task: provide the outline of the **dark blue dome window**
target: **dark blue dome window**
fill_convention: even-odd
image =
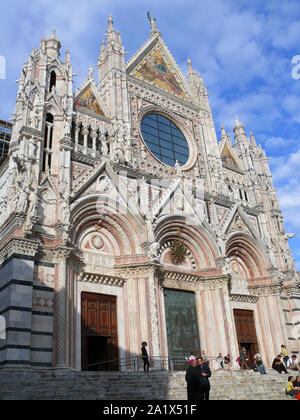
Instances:
[[[159,114],[152,113],[143,118],[141,126],[141,130],[145,143],[155,157],[164,163],[170,166],[175,166],[177,160],[182,167],[188,161],[189,155],[189,148],[185,137],[178,127],[175,124],[165,117]]]

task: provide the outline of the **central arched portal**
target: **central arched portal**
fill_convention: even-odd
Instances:
[[[200,345],[195,296],[193,292],[182,291],[180,290],[165,289],[164,294],[166,322],[168,349],[169,355],[174,361],[175,366],[177,357],[182,359],[182,356],[189,356],[192,352],[195,354],[200,354]]]

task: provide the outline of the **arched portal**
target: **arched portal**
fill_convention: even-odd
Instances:
[[[80,252],[83,262],[80,273],[74,273],[76,295],[74,298],[77,309],[77,319],[76,338],[78,355],[77,360],[77,366],[83,370],[114,370],[120,368],[117,362],[104,363],[108,361],[116,361],[123,358],[128,350],[129,333],[127,313],[130,320],[134,315],[134,307],[128,307],[129,298],[126,297],[131,291],[127,292],[127,283],[132,279],[125,279],[117,273],[118,268],[128,265],[139,260],[145,260],[145,251],[141,245],[144,240],[143,228],[138,218],[118,205],[118,211],[116,211],[117,205],[105,195],[98,195],[82,197],[72,206],[73,240]]]

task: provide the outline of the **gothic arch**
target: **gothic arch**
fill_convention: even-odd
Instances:
[[[123,209],[117,210],[113,207],[111,202],[106,202],[106,196],[96,195],[93,195],[84,197],[73,204],[71,208],[71,218],[73,226],[73,241],[79,247],[88,233],[92,234],[98,232],[102,240],[104,240],[114,257],[120,257],[144,254],[144,250],[141,244],[143,243],[145,234],[144,229],[137,217],[127,212]]]
[[[233,233],[229,238],[226,245],[226,256],[230,258],[237,261],[240,265],[243,272],[246,278],[260,278],[269,276],[268,268],[269,266],[269,259],[263,247],[259,244],[257,240],[248,235],[244,233]]]
[[[167,216],[157,220],[155,232],[156,241],[160,243],[160,250],[163,250],[164,244],[170,241],[179,240],[185,245],[188,251],[188,256],[192,266],[195,270],[216,268],[216,260],[220,255],[219,249],[213,238],[207,230],[203,226],[187,224],[184,217],[179,215],[173,215],[171,216]]]

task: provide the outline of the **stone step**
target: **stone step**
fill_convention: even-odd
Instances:
[[[0,399],[7,399],[54,400],[80,399],[93,400],[98,399],[113,400],[120,399],[124,400],[129,399],[144,400],[148,399],[167,400],[186,400],[186,391],[185,372],[151,372],[147,373],[141,372],[80,372],[51,370],[35,371],[27,370],[11,370],[1,369],[0,374]],[[211,380],[211,399],[220,400],[235,400],[239,399],[244,400],[248,399],[257,400],[261,399],[278,400],[291,399],[284,394],[288,375],[281,375],[270,369],[267,375],[260,375],[253,372],[243,371],[222,372],[218,371],[213,373]]]

